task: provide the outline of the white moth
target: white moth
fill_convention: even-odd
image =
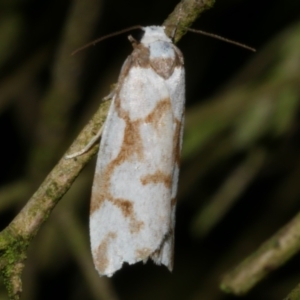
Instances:
[[[158,265],[162,264],[173,270],[173,252],[176,197],[179,169],[179,163],[182,140],[183,129],[185,94],[185,83],[183,61],[183,57],[180,51],[165,34],[164,27],[156,26],[143,27],[144,35],[139,44],[132,39],[134,49],[123,65],[102,134],[92,191],[90,218],[90,228],[91,248],[95,266],[100,275],[110,276],[122,267],[123,263],[133,264],[140,261],[146,262],[150,258]]]

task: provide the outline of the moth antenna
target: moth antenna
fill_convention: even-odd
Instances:
[[[70,54],[73,55],[74,55],[83,50],[90,47],[90,46],[94,46],[98,43],[106,39],[122,34],[126,32],[131,31],[137,29],[142,29],[142,26],[138,25],[135,25],[116,32],[108,34],[97,39],[77,49]]]
[[[253,52],[256,52],[256,49],[249,46],[248,45],[237,42],[223,37],[215,34],[210,33],[205,31],[188,28],[187,29],[188,31],[197,33],[214,38],[228,43],[233,44],[242,48],[244,48]]]

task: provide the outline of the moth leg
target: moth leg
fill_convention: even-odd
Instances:
[[[89,142],[84,148],[79,151],[72,154],[67,155],[66,154],[65,159],[69,159],[74,158],[81,155],[85,153],[95,144],[102,134],[104,126],[104,124],[103,124],[97,133]]]
[[[110,86],[110,93],[102,99],[102,102],[108,101],[112,99],[113,99],[114,95],[115,97],[116,92],[117,84],[114,84]]]

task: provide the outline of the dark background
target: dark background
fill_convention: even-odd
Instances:
[[[186,130],[183,147],[182,170],[179,185],[175,246],[175,266],[172,275],[163,267],[156,266],[151,262],[124,267],[110,279],[99,278],[94,270],[89,252],[88,229],[89,202],[95,159],[83,171],[72,188],[61,201],[31,244],[24,274],[23,299],[177,299],[223,300],[236,298],[223,294],[218,288],[223,275],[253,251],[294,216],[299,209],[299,161],[299,116],[298,112],[300,71],[300,42],[298,36],[300,3],[296,1],[263,1],[233,0],[216,2],[214,7],[202,15],[192,26],[256,47],[256,53],[197,34],[187,33],[178,44],[185,57],[186,77]],[[92,10],[83,11],[78,17],[91,22],[90,31],[83,33],[76,29],[71,43],[64,45],[66,31],[74,25],[69,20],[76,1],[59,1],[1,0],[0,5],[0,123],[1,146],[0,201],[0,224],[4,229],[20,210],[98,107],[102,97],[109,93],[110,85],[116,82],[122,64],[132,47],[124,34],[103,42],[73,57],[69,55],[74,49],[95,38],[137,24],[146,25],[160,25],[176,5],[177,1],[94,1]],[[300,280],[299,256],[296,256],[283,267],[275,271],[243,299],[283,299]],[[222,204],[226,199],[232,200],[226,211],[209,229],[194,220],[217,197]],[[3,286],[0,292],[0,299],[7,299]],[[229,190],[223,187],[231,179]]]

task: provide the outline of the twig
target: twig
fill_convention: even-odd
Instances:
[[[237,295],[242,295],[246,293],[260,281],[266,277],[271,272],[276,269],[290,259],[293,255],[299,251],[300,247],[300,212],[296,217],[266,242],[253,254],[247,258],[232,271],[225,276],[221,284],[221,288],[223,291]]]
[[[55,52],[54,60],[52,66],[51,82],[47,91],[41,102],[40,112],[36,129],[35,139],[32,144],[32,152],[30,156],[30,165],[32,169],[28,171],[33,181],[37,180],[40,182],[39,178],[45,175],[57,159],[60,152],[65,145],[65,141],[72,110],[80,98],[80,76],[85,64],[85,55],[81,55],[76,57],[71,57],[71,53],[76,47],[85,43],[91,39],[91,35],[100,17],[102,1],[94,0],[85,0],[87,1],[75,0],[70,6],[70,10],[66,19],[66,24],[62,31],[60,42]]]
[[[33,79],[36,75],[45,65],[48,58],[50,54],[49,49],[49,45],[47,45],[33,53],[33,55],[28,59],[13,73],[9,76],[2,80],[0,86],[0,112],[2,113],[11,100],[19,97],[20,93],[22,93],[24,89]]]
[[[288,295],[285,299],[284,297],[284,300],[299,300],[300,298],[300,284],[298,284]]]
[[[0,234],[0,268],[11,299],[19,299],[22,289],[20,277],[24,266],[24,262],[26,258],[26,253],[29,243],[36,234],[41,226],[46,220],[57,203],[70,187],[82,169],[97,151],[97,144],[87,152],[75,159],[66,159],[63,157],[53,169],[19,214],[15,218]],[[79,135],[70,148],[71,153],[83,147],[87,143],[103,124],[111,101],[106,101],[100,107],[91,120]]]
[[[166,32],[168,36],[171,36],[174,31],[174,27],[176,27],[176,33],[174,38],[174,42],[177,43],[187,31],[187,28],[189,28],[203,12],[213,7],[215,0],[201,0],[203,1],[195,0],[183,0],[177,5],[172,13],[168,17],[163,24],[166,28]]]
[[[245,190],[255,177],[265,161],[266,154],[264,150],[260,149],[254,149],[249,154],[245,160],[229,175],[227,179],[208,203],[206,207],[203,208],[195,218],[192,224],[192,231],[196,237],[207,235],[210,230],[223,218],[233,205],[241,194]]]

